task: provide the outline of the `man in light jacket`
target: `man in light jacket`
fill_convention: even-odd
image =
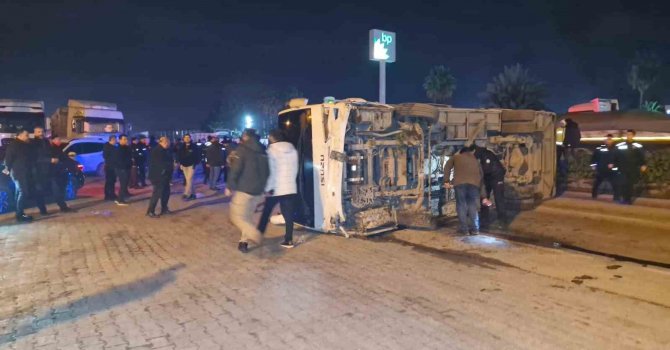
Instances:
[[[293,144],[286,142],[283,132],[277,129],[271,132],[269,136],[269,146],[267,151],[269,160],[270,172],[270,176],[265,187],[266,197],[265,205],[257,229],[264,234],[272,211],[278,202],[280,204],[281,212],[286,225],[284,240],[281,246],[287,248],[293,248],[293,226],[296,207],[298,164],[298,154]]]
[[[230,207],[230,220],[241,232],[241,237],[237,248],[244,253],[248,252],[248,241],[260,243],[261,235],[253,221],[253,216],[256,206],[262,202],[264,189],[269,175],[268,157],[263,146],[260,142],[255,130],[249,128],[243,132],[240,144],[230,159],[231,167],[225,195],[232,196]]]

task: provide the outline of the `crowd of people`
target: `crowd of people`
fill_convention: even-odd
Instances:
[[[24,129],[18,132],[15,140],[8,145],[5,155],[3,173],[10,176],[14,183],[15,201],[15,214],[18,222],[32,222],[33,217],[25,214],[26,204],[29,199],[33,199],[41,215],[48,215],[46,204],[46,197],[51,195],[59,207],[61,212],[70,212],[75,211],[67,205],[65,200],[68,177],[68,173],[76,164],[63,153],[61,141],[56,134],[47,139],[43,127],[37,127],[33,130],[34,136],[33,140],[29,136],[29,131]]]
[[[197,199],[194,184],[194,175],[198,165],[203,164],[204,181],[211,190],[218,191],[218,182],[223,174],[227,184],[225,195],[231,197],[230,220],[242,233],[238,247],[241,252],[248,252],[250,242],[259,244],[266,229],[273,208],[279,203],[286,225],[286,232],[282,246],[288,248],[293,247],[292,237],[297,187],[298,156],[293,144],[284,141],[283,132],[276,130],[270,133],[268,148],[261,144],[259,136],[253,129],[247,129],[242,135],[240,143],[230,154],[214,135],[203,142],[195,143],[188,134],[172,148],[168,137],[161,137],[154,146],[146,143],[146,138],[141,137],[129,144],[127,135],[111,136],[103,151],[105,166],[105,199],[127,207],[129,194],[128,188],[134,175],[138,186],[145,186],[145,168],[148,163],[148,176],[153,188],[146,215],[152,219],[173,213],[168,209],[172,180],[176,172],[183,180],[184,187],[182,199],[188,201]],[[264,200],[265,204],[259,223],[253,223],[253,215],[256,209]],[[118,194],[114,192],[118,180],[119,186]],[[155,212],[160,201],[160,212]]]

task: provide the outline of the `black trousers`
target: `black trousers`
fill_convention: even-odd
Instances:
[[[129,181],[130,177],[130,169],[116,169],[115,172],[119,179],[120,186],[119,193],[119,200],[123,202],[127,200],[130,196],[128,190]]]
[[[104,192],[106,200],[111,200],[116,198],[115,189],[115,185],[117,178],[116,172],[113,168],[105,166],[105,183]]]
[[[630,204],[632,203],[634,196],[638,196],[640,194],[636,193],[635,186],[639,181],[640,177],[639,173],[628,172],[630,173],[623,172],[619,175],[620,189],[620,193],[624,202]]]
[[[257,227],[261,233],[265,233],[266,228],[272,211],[278,202],[280,205],[281,213],[284,218],[286,225],[284,240],[288,242],[292,241],[293,237],[294,220],[296,208],[296,202],[297,194],[292,194],[288,195],[267,197],[259,223]]]
[[[498,221],[503,222],[507,222],[507,217],[505,200],[504,185],[504,181],[502,180],[497,181],[493,179],[489,179],[485,177],[484,180],[484,184],[487,198],[490,198],[492,192],[495,200],[496,212]],[[490,208],[485,206],[481,207],[482,224],[487,225],[490,221]]]
[[[148,209],[146,213],[154,213],[159,200],[161,204],[161,212],[165,212],[168,208],[168,203],[170,196],[170,179],[162,179],[155,182],[152,181],[153,190]]]
[[[206,163],[204,162],[200,163],[202,164],[204,175],[203,184],[207,184],[209,179],[210,172],[210,168],[206,166]]]
[[[617,174],[614,172],[606,172],[602,173],[597,173],[595,178],[592,190],[592,198],[597,198],[598,194],[599,187],[601,186],[603,182],[608,181],[613,189],[613,196],[615,201],[619,200],[620,198],[619,184],[617,182]]]

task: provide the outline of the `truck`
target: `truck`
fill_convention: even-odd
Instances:
[[[299,208],[296,223],[318,231],[354,235],[370,235],[402,227],[434,228],[442,219],[456,216],[454,192],[443,188],[445,175],[443,169],[448,159],[465,146],[473,143],[491,150],[499,156],[507,171],[505,179],[507,207],[516,210],[529,209],[555,194],[556,157],[555,130],[556,115],[550,112],[526,110],[455,108],[447,105],[415,103],[405,103],[393,105],[376,103],[357,98],[350,98],[310,105],[303,99],[290,100],[288,108],[278,113],[278,124],[298,150],[299,158],[298,188]]]
[[[60,107],[53,113],[49,119],[49,126],[52,134],[60,136],[63,140],[70,140],[83,137],[123,133],[125,130],[124,117],[122,112],[118,110],[117,105],[113,103],[78,100],[70,99],[65,107]]]
[[[0,99],[0,159],[4,159],[4,152],[8,143],[15,138],[17,131],[25,129],[32,133],[34,128],[38,126],[45,127],[44,101],[12,99]]]

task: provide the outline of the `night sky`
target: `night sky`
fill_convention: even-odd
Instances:
[[[45,100],[48,115],[71,98],[116,102],[136,129],[197,128],[226,89],[239,88],[253,93],[266,85],[278,89],[297,87],[316,103],[326,96],[377,99],[378,65],[367,60],[368,29],[379,28],[397,32],[398,60],[388,66],[387,102],[427,101],[421,84],[431,66],[441,64],[449,66],[459,82],[451,104],[461,107],[481,107],[480,94],[488,81],[506,65],[522,63],[547,85],[549,108],[560,113],[569,106],[596,97],[616,97],[625,106],[638,101],[626,82],[627,66],[637,50],[654,50],[667,62],[670,57],[670,1],[567,1],[498,1],[492,0],[341,3],[336,2],[172,1],[64,1],[67,5],[46,1],[0,1],[0,97]],[[670,85],[667,78],[650,93],[670,105]]]

